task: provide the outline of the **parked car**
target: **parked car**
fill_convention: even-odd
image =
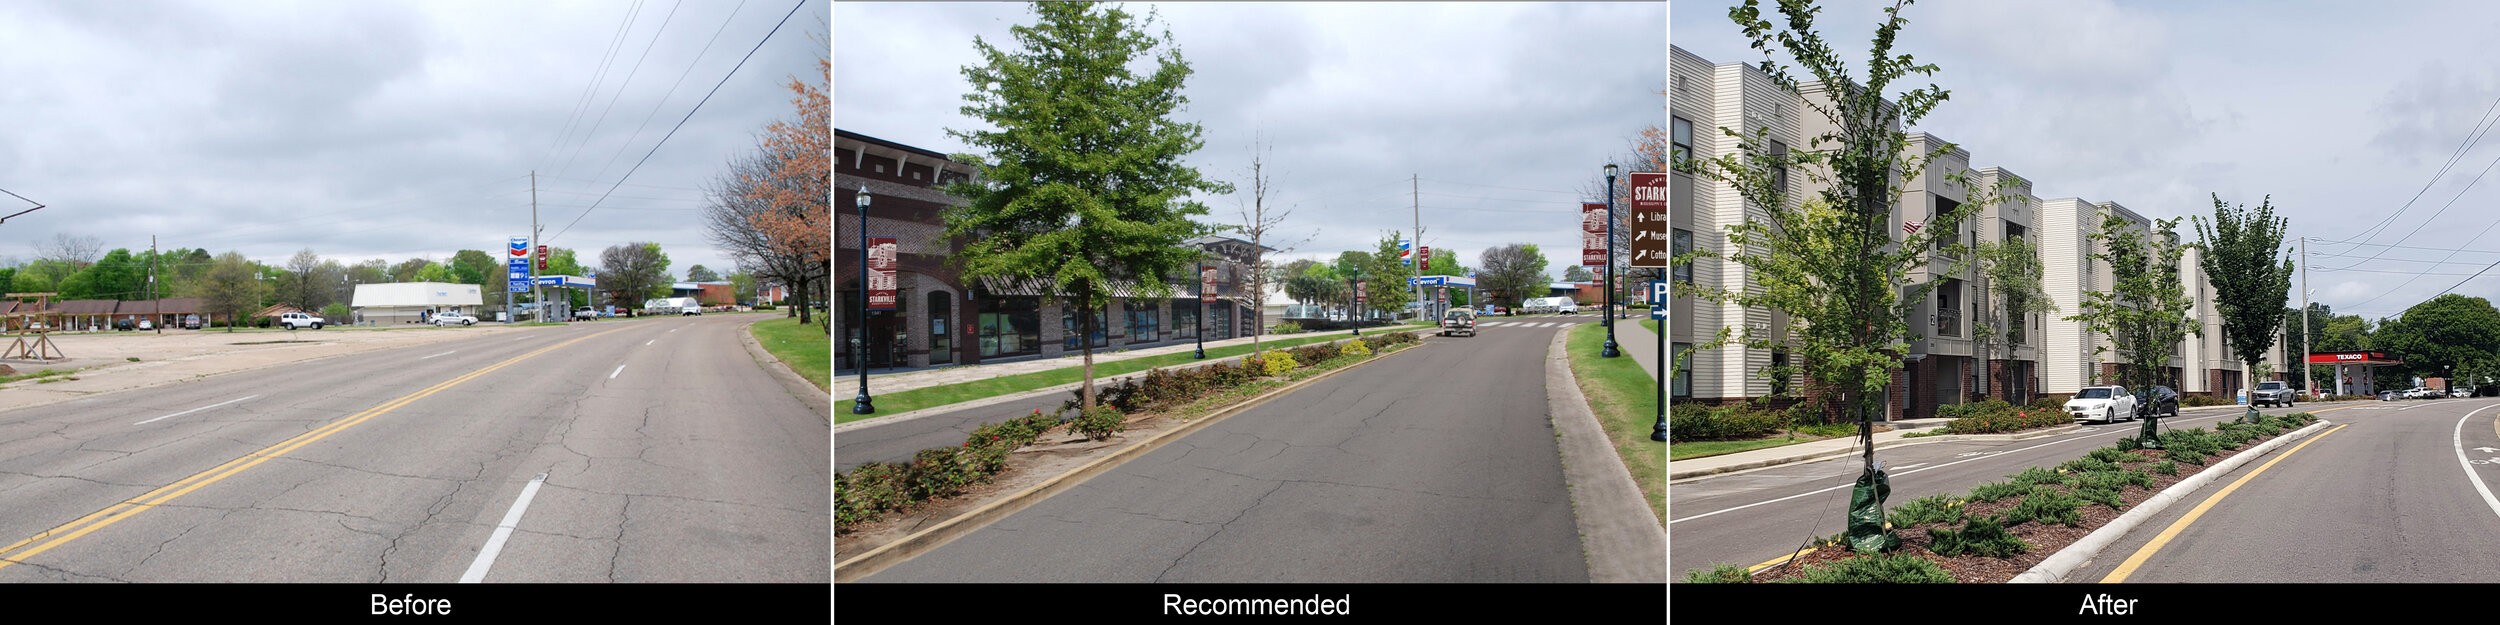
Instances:
[[[1562,314],[1577,314],[1580,310],[1576,303],[1567,299],[1563,302],[1559,303],[1556,307],[1556,312]]]
[[[141,331],[147,331],[155,329],[152,320],[146,319],[138,320],[137,329]]]
[[[1490,315],[1504,315],[1509,313],[1508,309],[1500,306],[1487,306],[1485,309],[1485,314]]]
[[[2449,394],[2450,397],[2472,397],[2474,394],[2474,390],[2469,388],[2460,388],[2456,389],[2452,389]]]
[[[278,323],[286,329],[290,330],[308,328],[317,330],[324,326],[325,322],[322,318],[301,312],[288,312],[281,314],[278,318]]]
[[[2146,416],[2179,417],[2179,394],[2171,387],[2155,385],[2139,397],[2139,405],[2136,416]]]
[[[2296,393],[2286,382],[2278,381],[2263,381],[2250,394],[2250,405],[2285,406],[2293,406],[2296,402]]]
[[[578,320],[592,320],[600,317],[596,308],[584,306],[575,311],[573,317]]]
[[[1466,311],[1455,310],[1448,313],[1442,321],[1440,335],[1445,337],[1460,333],[1472,337],[1476,335],[1476,330],[1474,316]]]
[[[2065,411],[2079,420],[2111,422],[2135,418],[2138,398],[2121,386],[2097,386],[2083,388],[2064,405]]]
[[[440,313],[432,316],[431,321],[436,326],[455,324],[464,326],[473,325],[477,320],[473,317],[458,313]]]
[[[2409,399],[2421,399],[2434,398],[2438,396],[2438,392],[2432,389],[2425,387],[2415,387],[2405,392],[2405,397]]]
[[[112,326],[114,330],[121,331],[128,331],[136,329],[136,325],[133,319],[125,317],[114,321]]]
[[[182,329],[202,329],[204,326],[202,319],[197,315],[187,315],[182,321]]]

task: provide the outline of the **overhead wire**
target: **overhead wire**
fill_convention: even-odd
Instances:
[[[717,83],[713,89],[686,114],[668,134],[663,136],[634,167],[627,171],[608,192],[611,193],[634,173],[687,122],[724,85],[738,72],[748,60],[768,42],[797,10],[805,5],[808,0],[800,0],[752,50]],[[604,194],[599,200],[595,200],[592,205],[556,233],[544,240],[551,241],[562,235],[605,200]]]
[[[706,44],[698,52],[680,76],[671,86],[654,104],[651,110],[628,138],[592,178],[600,178],[621,156],[647,126],[687,77],[698,67],[710,48],[716,43],[744,6],[746,0],[741,0]]]
[[[669,24],[673,22],[673,16],[682,5],[684,0],[678,0],[664,19],[629,72],[597,119],[583,136],[583,140],[576,148],[563,167],[559,169],[559,173],[569,173],[570,166],[590,141],[618,101],[629,88],[634,77],[638,75],[640,67],[657,44]],[[617,150],[620,154],[630,146],[622,143]]]
[[[547,162],[571,134],[582,114],[586,109],[611,67],[616,52],[620,50],[643,5],[642,0],[635,0],[629,7],[626,15],[605,51],[591,82],[578,98],[558,136],[532,169],[543,169]]]

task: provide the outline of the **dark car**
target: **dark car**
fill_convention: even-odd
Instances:
[[[2179,394],[2173,389],[2166,386],[2155,386],[2142,393],[2137,408],[2139,416],[2154,416],[2175,417],[2179,416]]]
[[[136,329],[136,323],[134,319],[126,317],[113,321],[113,329],[120,331],[130,331]]]

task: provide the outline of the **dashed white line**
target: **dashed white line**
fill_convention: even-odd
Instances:
[[[646,342],[646,346],[652,345],[652,344],[656,342],[656,339],[651,340]]]
[[[610,379],[616,378],[618,374],[620,374],[622,370],[626,366],[621,365],[611,374]]]
[[[447,355],[454,353],[458,350],[454,350],[452,351],[448,351],[420,358],[420,360],[425,359]]]
[[[139,422],[133,425],[142,425],[161,420],[202,411],[251,399],[258,397],[258,395],[254,395],[198,408]]]
[[[494,531],[476,558],[460,579],[458,583],[478,583],[482,581],[537,491],[548,475],[541,473],[530,481]]]

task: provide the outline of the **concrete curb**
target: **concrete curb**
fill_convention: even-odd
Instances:
[[[1023,490],[834,565],[834,581],[838,583],[855,581],[916,557],[1075,486],[1090,478],[1210,425],[1336,375],[1378,362],[1390,356],[1415,351],[1429,344],[1419,341],[1416,346],[1381,355],[1281,387],[1153,436]]]
[[[1668,583],[1668,536],[1661,522],[1651,509],[1578,386],[1567,349],[1570,328],[1563,330],[1550,341],[1545,376],[1551,418],[1558,437],[1558,446],[1592,583],[1624,582],[1662,584]]]
[[[829,423],[834,417],[830,389],[820,389],[796,373],[794,369],[764,348],[752,333],[752,325],[769,319],[757,319],[739,325],[736,331],[747,352],[767,374],[775,378],[785,390],[820,415]]]
[[[1071,391],[1083,387],[1082,380],[1035,390],[995,396],[936,406],[886,416],[836,424],[833,430],[836,434],[883,425],[897,423],[959,410],[976,408]],[[1096,385],[1109,384],[1148,374],[1151,370],[1095,378]],[[1232,357],[1210,359],[1160,368],[1174,370],[1186,369],[1236,358]],[[1348,336],[1340,340],[1308,343],[1281,348],[1286,349],[1324,343],[1336,343],[1361,337]],[[1397,330],[1417,332],[1420,339],[1424,334],[1419,330]],[[837,376],[832,379],[838,384],[841,378]],[[1098,366],[1106,363],[1097,360]]]
[[[2178,483],[2131,509],[2112,522],[2094,531],[2011,580],[2007,583],[2062,583],[2065,577],[2091,560],[2119,538],[2181,499],[2262,456],[2302,438],[2312,435],[2330,425],[2328,421],[2320,420],[2307,427],[2282,435],[2223,461]]]
[[[1714,467],[1707,467],[1677,472],[1672,469],[1673,461],[1670,462],[1670,482],[1680,480],[1775,466],[1816,461],[1862,453],[1864,448],[1853,446],[1832,451],[1814,452]],[[1942,435],[1912,438],[1899,438],[1875,443],[1875,449],[1879,450],[1908,445],[1955,441],[2018,441],[2067,434],[2085,427],[2081,424],[2070,424],[2035,431],[2012,434],[1986,434]]]

